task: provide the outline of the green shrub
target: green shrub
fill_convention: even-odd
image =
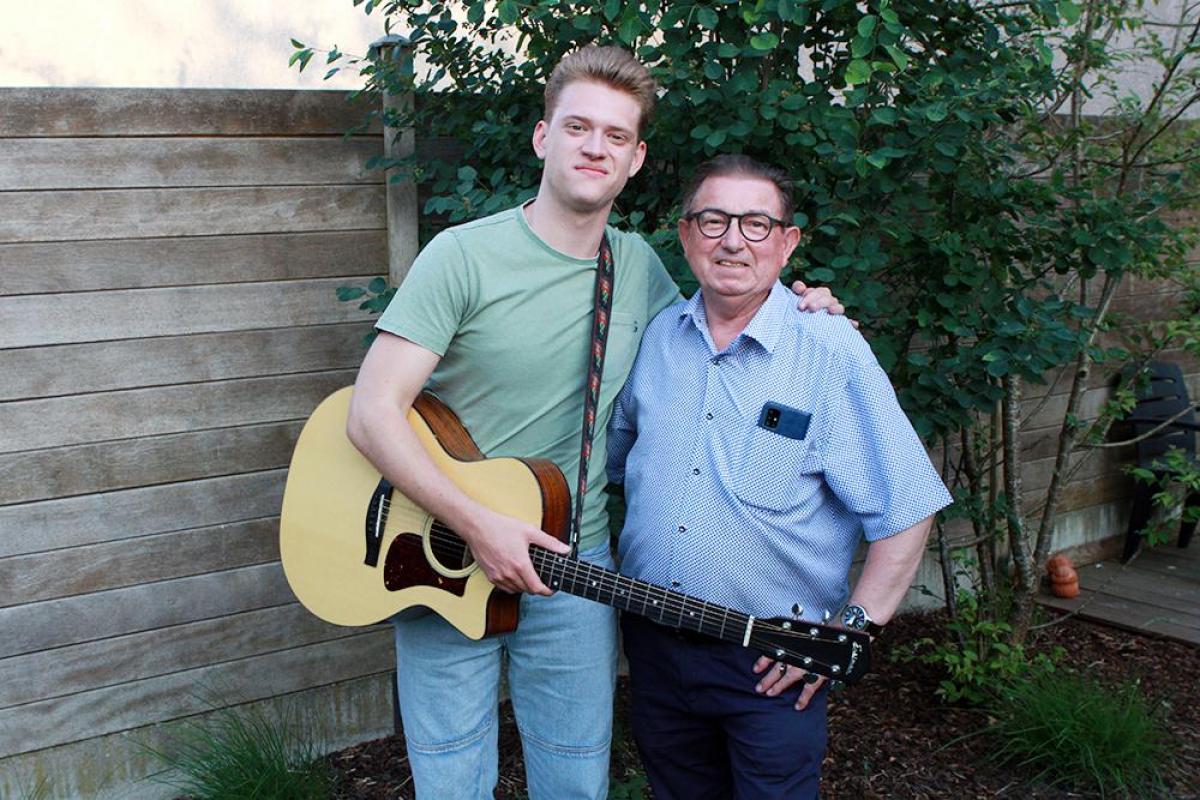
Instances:
[[[949,639],[937,640],[928,637],[917,640],[913,645],[900,651],[900,657],[940,666],[945,673],[936,692],[944,701],[978,706],[991,703],[1018,679],[1052,673],[1059,651],[1029,657],[1023,645],[1012,643],[1010,625],[989,614],[981,613],[981,604],[977,594],[960,589],[957,599],[958,617],[948,622],[944,628]]]
[[[999,739],[998,759],[1038,770],[1037,779],[1099,793],[1101,797],[1159,795],[1162,787],[1161,770],[1169,752],[1162,721],[1142,696],[1137,684],[1126,684],[1113,691],[1077,675],[1045,673],[1014,683],[991,708],[997,720],[991,731]]]
[[[170,770],[158,780],[184,793],[193,800],[324,800],[332,795],[333,771],[322,758],[323,749],[313,728],[291,707],[285,705],[277,716],[266,709],[224,708],[185,726],[164,750],[151,750]]]

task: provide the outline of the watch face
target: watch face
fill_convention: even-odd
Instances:
[[[860,630],[864,629],[867,623],[867,617],[864,609],[859,606],[851,605],[844,610],[842,618],[843,625],[850,629]]]

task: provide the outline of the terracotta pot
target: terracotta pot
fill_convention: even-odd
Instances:
[[[1068,599],[1077,597],[1079,593],[1079,586],[1078,575],[1074,567],[1058,565],[1050,575],[1050,590],[1055,596]]]
[[[1068,556],[1062,554],[1056,554],[1048,559],[1046,565],[1047,573],[1052,575],[1059,567],[1065,567],[1073,569],[1073,564]]]

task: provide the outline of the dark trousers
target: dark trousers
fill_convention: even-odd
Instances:
[[[802,682],[774,698],[754,692],[759,678],[751,669],[760,653],[737,645],[680,634],[631,615],[622,615],[624,646],[630,667],[632,729],[656,800],[812,800],[818,796],[819,771],[826,747],[826,692],[823,686],[803,712],[793,708],[803,686]]]

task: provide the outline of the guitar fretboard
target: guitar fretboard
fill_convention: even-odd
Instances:
[[[590,563],[573,559],[533,546],[530,551],[533,564],[539,576],[550,588],[615,607],[650,619],[663,625],[699,633],[726,641],[741,644],[745,642],[750,616],[741,612],[694,598],[679,592],[627,577]]]

